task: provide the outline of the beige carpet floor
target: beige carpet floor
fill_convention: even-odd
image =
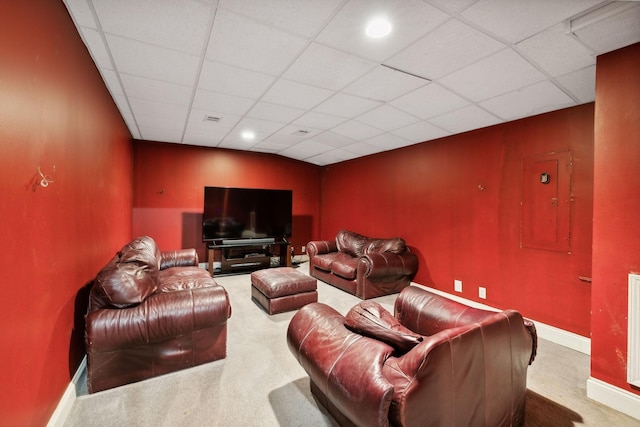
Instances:
[[[309,379],[289,351],[286,342],[286,330],[294,311],[270,316],[251,300],[249,274],[233,276],[216,277],[217,282],[226,288],[230,297],[233,313],[228,324],[227,359],[90,395],[86,395],[86,384],[78,383],[78,396],[65,423],[67,427],[106,426],[332,426],[337,425],[314,400],[309,390]],[[540,339],[537,360],[529,367],[526,425],[530,427],[545,426],[561,427],[578,426],[640,426],[639,421],[586,398],[586,383],[589,373],[589,357],[560,345]],[[344,314],[361,300],[330,286],[318,281],[319,301],[332,306]],[[374,299],[392,312],[395,295]],[[303,263],[298,270],[307,274],[309,265]]]

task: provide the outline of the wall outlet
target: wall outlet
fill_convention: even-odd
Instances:
[[[306,253],[306,246],[303,245],[302,248],[302,253]]]
[[[462,281],[460,280],[454,280],[454,290],[457,292],[462,292]]]
[[[486,288],[482,287],[479,287],[478,290],[479,298],[484,299],[486,299],[487,298],[486,293]]]

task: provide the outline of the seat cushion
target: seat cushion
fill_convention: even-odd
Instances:
[[[331,266],[331,272],[336,275],[348,280],[355,280],[357,272],[357,267],[359,259],[345,256],[339,257],[339,259],[333,262]]]

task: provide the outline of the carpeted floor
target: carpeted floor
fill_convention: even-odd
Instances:
[[[144,381],[89,395],[84,384],[78,384],[78,396],[65,423],[67,427],[108,426],[331,426],[337,425],[314,400],[309,390],[308,377],[289,352],[286,342],[286,330],[294,311],[270,316],[251,300],[249,274],[216,277],[216,281],[228,290],[233,312],[228,325],[227,359]],[[541,339],[539,343],[537,360],[529,367],[526,427],[611,426],[628,427],[640,425],[639,421],[586,398],[586,383],[589,373],[589,356]],[[361,300],[330,286],[318,281],[319,302],[328,304],[344,314]],[[374,299],[392,312],[396,295]],[[303,263],[298,270],[307,274],[309,265]]]

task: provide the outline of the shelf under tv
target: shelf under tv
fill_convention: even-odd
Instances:
[[[211,275],[217,274],[218,276],[232,274],[245,273],[248,271],[281,266],[291,266],[291,259],[289,255],[290,245],[286,240],[278,241],[274,239],[226,239],[208,243],[208,261],[209,271]],[[214,268],[215,264],[219,264],[219,268]],[[271,262],[275,259],[276,263]]]

